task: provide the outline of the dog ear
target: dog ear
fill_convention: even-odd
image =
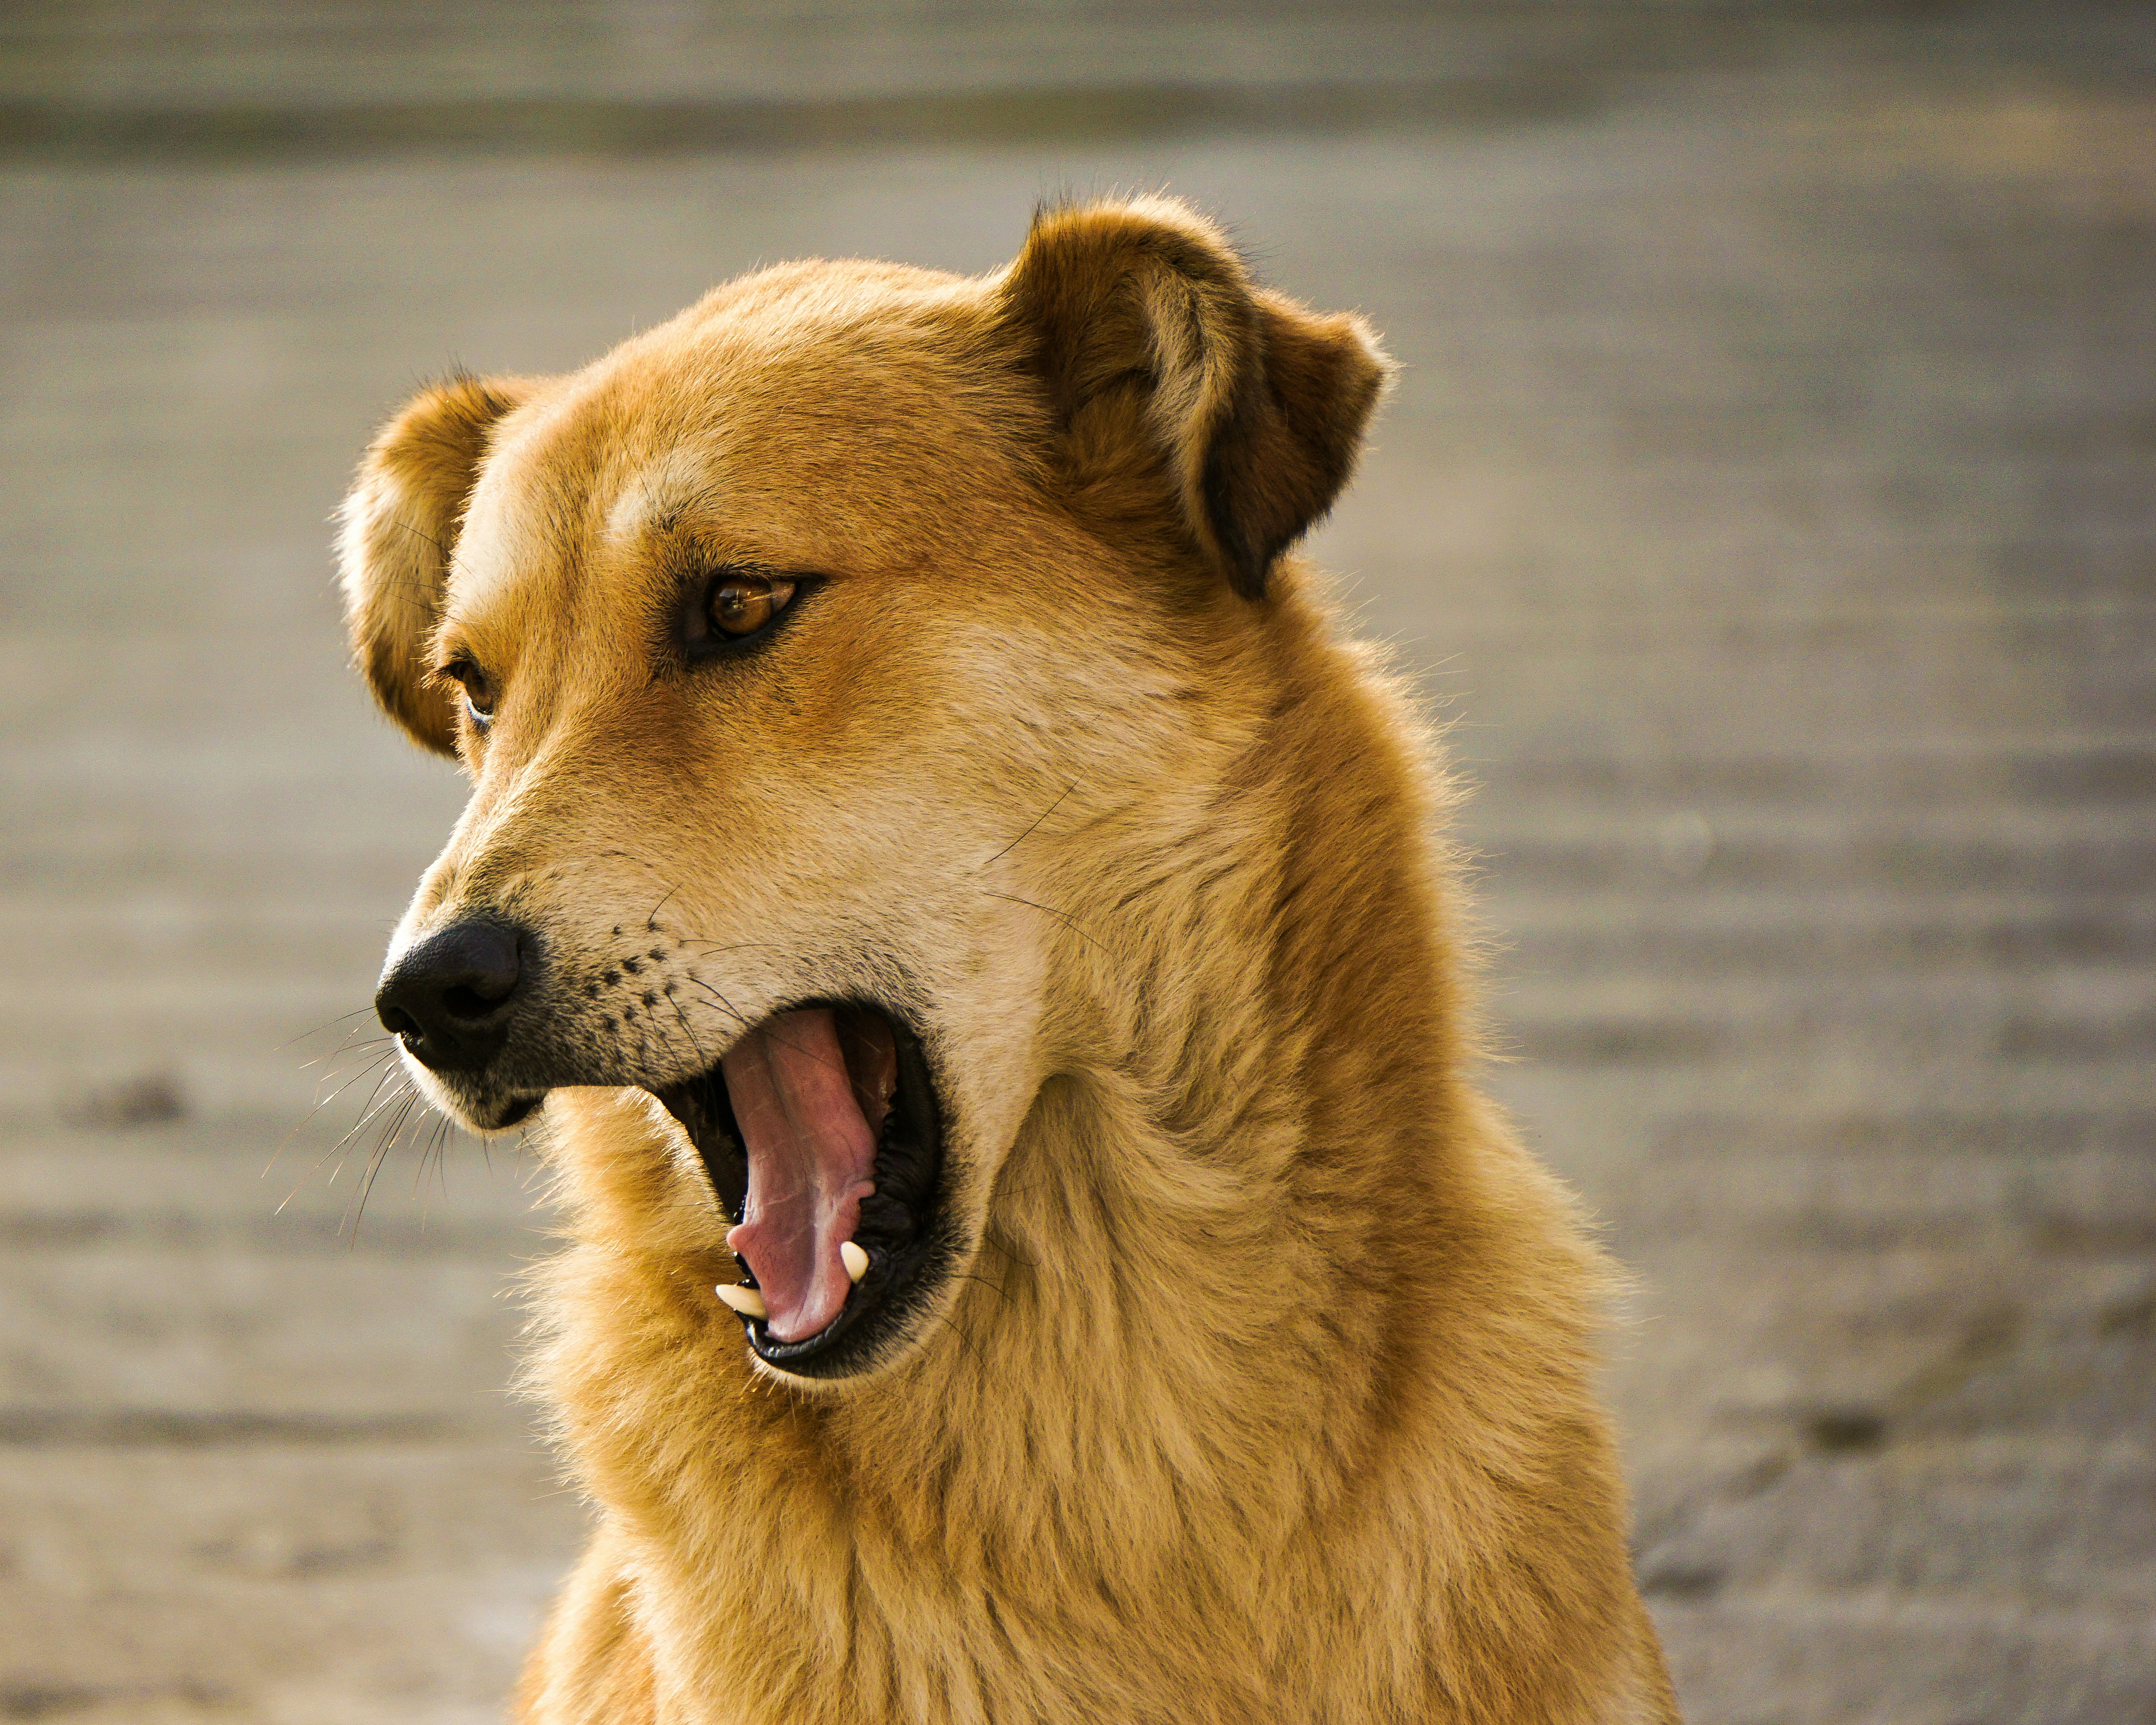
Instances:
[[[1283,295],[1253,287],[1245,266],[1216,228],[1177,200],[1152,198],[1041,212],[999,287],[1002,311],[1055,410],[1062,465],[1080,490],[1106,496],[1123,489],[1135,463],[1168,480],[1183,526],[1240,595],[1262,598],[1274,560],[1329,508],[1350,475],[1371,411],[1393,369],[1368,326],[1354,315],[1319,316]]]
[[[449,557],[493,428],[503,414],[530,396],[536,386],[531,379],[457,375],[422,391],[393,417],[371,444],[341,510],[338,552],[348,634],[357,661],[382,709],[424,747],[454,755],[453,709],[449,696],[426,677],[425,648],[439,618]]]

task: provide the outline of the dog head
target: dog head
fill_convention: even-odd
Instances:
[[[1235,849],[1219,793],[1265,725],[1281,556],[1344,485],[1387,369],[1365,327],[1256,289],[1216,231],[1180,205],[1158,200],[1046,213],[1008,270],[980,280],[868,264],[793,264],[739,280],[572,376],[453,380],[420,394],[375,439],[343,511],[342,574],[356,655],[382,706],[424,745],[461,760],[471,800],[396,932],[377,1004],[420,1086],[446,1113],[483,1132],[521,1121],[557,1086],[636,1086],[658,1096],[696,1143],[757,1288],[739,1299],[757,1356],[798,1377],[850,1376],[904,1351],[976,1248],[996,1173],[1045,1081],[1100,1050],[1102,999],[1130,997],[1137,955],[1091,911]]]

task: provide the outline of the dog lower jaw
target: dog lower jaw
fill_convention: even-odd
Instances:
[[[486,1130],[495,1132],[507,1130],[522,1124],[543,1105],[545,1096],[543,1092],[537,1095],[523,1096],[513,1100]]]
[[[406,1073],[420,1095],[457,1126],[478,1136],[488,1137],[525,1125],[545,1103],[547,1090],[488,1090],[479,1095],[468,1094],[458,1084],[422,1063],[407,1046],[399,1049]]]

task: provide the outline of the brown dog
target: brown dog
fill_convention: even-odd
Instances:
[[[1344,485],[1388,368],[1366,327],[1255,288],[1215,230],[1179,204],[1154,200],[1047,214],[1009,270],[975,280],[880,264],[803,263],[744,278],[572,377],[454,381],[420,395],[376,439],[346,507],[342,564],[357,655],[383,706],[424,744],[461,757],[474,794],[396,935],[378,1004],[427,1095],[478,1132],[541,1117],[575,1243],[538,1274],[541,1388],[599,1525],[521,1686],[526,1722],[1656,1722],[1676,1717],[1656,1639],[1628,1574],[1621,1482],[1591,1382],[1604,1271],[1563,1198],[1470,1082],[1476,1052],[1427,739],[1365,652],[1336,638],[1313,577],[1284,553]]]

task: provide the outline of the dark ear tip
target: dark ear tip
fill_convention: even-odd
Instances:
[[[1228,572],[1229,583],[1234,592],[1244,600],[1261,603],[1266,597],[1271,560],[1247,557],[1231,560]]]

